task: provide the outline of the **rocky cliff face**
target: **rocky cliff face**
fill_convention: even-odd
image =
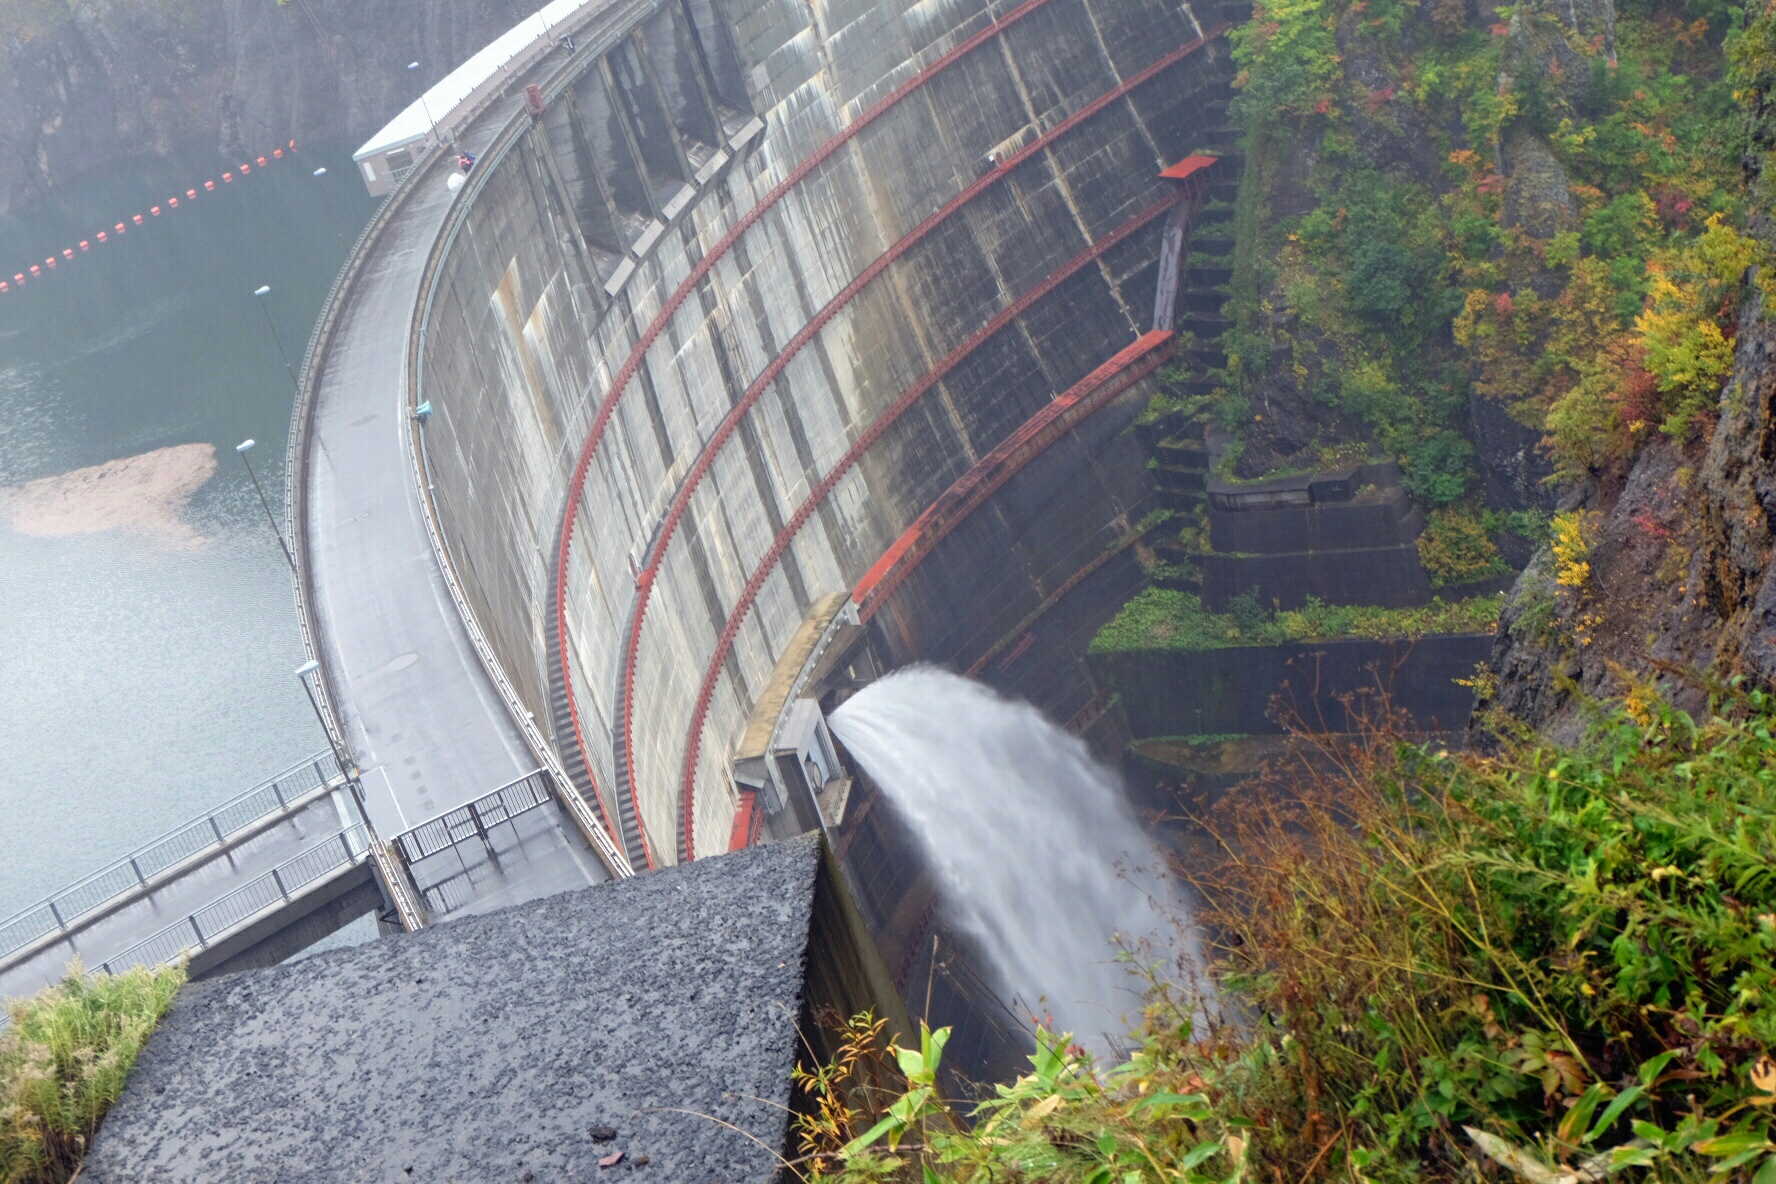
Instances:
[[[0,214],[16,208],[100,164],[139,153],[164,153],[177,143],[210,142],[227,155],[285,142],[367,136],[457,63],[540,5],[532,0],[169,0],[0,0]]]
[[[1586,515],[1590,577],[1578,588],[1561,587],[1554,557],[1545,551],[1523,573],[1506,606],[1490,666],[1495,687],[1481,700],[1482,715],[1492,709],[1563,740],[1575,739],[1585,726],[1588,701],[1622,697],[1636,680],[1656,679],[1681,708],[1704,707],[1706,683],[1741,675],[1766,687],[1776,683],[1776,488],[1776,328],[1765,317],[1768,295],[1754,268],[1742,279],[1746,298],[1735,340],[1732,372],[1722,391],[1713,430],[1681,443],[1660,439],[1642,448],[1624,473],[1603,473],[1568,492],[1562,508]],[[1754,207],[1767,202],[1770,122],[1767,103],[1754,117],[1748,174],[1756,176]],[[1753,217],[1749,230],[1767,252],[1776,235],[1768,219]]]
[[[1564,511],[1585,514],[1590,538],[1588,579],[1578,589],[1559,584],[1555,555],[1543,547],[1520,577],[1503,612],[1490,665],[1493,685],[1482,699],[1478,720],[1485,720],[1496,709],[1567,744],[1579,738],[1589,720],[1587,702],[1624,696],[1633,681],[1663,675],[1680,708],[1698,708],[1703,698],[1687,675],[1711,668],[1722,636],[1720,618],[1707,590],[1710,553],[1704,516],[1696,511],[1717,497],[1704,461],[1714,456],[1714,448],[1659,439],[1647,445],[1627,473],[1611,474],[1571,491],[1561,503]]]

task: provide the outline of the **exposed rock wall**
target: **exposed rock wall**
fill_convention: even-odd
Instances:
[[[1702,553],[1698,567],[1700,591],[1722,622],[1719,652],[1731,665],[1767,684],[1776,681],[1776,582],[1769,567],[1773,543],[1771,520],[1776,513],[1776,375],[1770,368],[1776,349],[1776,329],[1762,319],[1762,301],[1755,301],[1746,315],[1736,352],[1734,374],[1723,397],[1722,413],[1700,473],[1705,495],[1702,504]]]
[[[1491,707],[1567,742],[1578,738],[1587,722],[1586,701],[1625,693],[1627,677],[1642,678],[1663,669],[1706,669],[1713,661],[1720,623],[1705,588],[1709,559],[1697,503],[1715,501],[1700,442],[1686,447],[1660,438],[1647,446],[1629,472],[1573,490],[1561,505],[1589,516],[1591,578],[1577,591],[1558,586],[1552,554],[1543,547],[1519,579],[1502,616],[1490,664],[1498,690],[1480,706],[1483,714]],[[1681,690],[1680,706],[1696,706],[1695,691]]]
[[[184,142],[209,143],[227,154],[286,141],[367,136],[456,64],[541,5],[535,0],[404,0],[400,3],[341,0],[142,0],[0,0],[0,215],[103,163],[141,153],[165,153]]]

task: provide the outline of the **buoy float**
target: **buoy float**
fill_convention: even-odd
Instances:
[[[41,278],[45,268],[55,269],[60,261],[71,261],[75,256],[75,247],[62,249],[59,257],[53,254],[39,263],[28,266],[29,276],[24,272],[15,273],[10,281],[0,280],[0,292],[25,287],[29,277]],[[120,221],[109,231],[102,230],[95,233],[92,239],[79,239],[77,245],[80,252],[90,252],[94,239],[100,244],[109,242],[112,233],[121,236],[127,232],[128,223],[143,227],[148,217],[160,217],[163,205],[154,205],[144,214],[132,214],[127,221]],[[220,174],[224,185],[233,182],[235,170],[244,177],[250,175],[255,162],[261,167],[267,167],[268,156],[258,156],[241,163],[237,169]],[[268,154],[271,160],[282,159],[286,151],[293,153],[297,150],[296,140],[287,140],[287,148],[275,148]],[[165,209],[179,209],[181,199],[176,193],[164,202]],[[184,199],[192,202],[200,194],[196,187],[185,190]],[[204,191],[215,192],[216,180],[207,180],[201,184]]]

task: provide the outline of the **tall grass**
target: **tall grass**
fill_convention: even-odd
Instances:
[[[0,1181],[4,1184],[60,1184],[72,1177],[104,1115],[119,1096],[144,1042],[167,1010],[186,976],[183,968],[135,969],[120,974],[85,977],[77,961],[63,981],[27,1000],[8,1001],[9,1026],[0,1031]]]
[[[959,1133],[908,1126],[897,1149],[854,1145],[833,1176],[949,1180],[1294,1184],[1325,1177],[1367,1182],[1521,1180],[1528,1184],[1586,1184],[1647,1178],[1776,1184],[1776,699],[1761,693],[1722,692],[1706,719],[1691,719],[1640,687],[1578,748],[1564,751],[1521,736],[1482,756],[1404,744],[1386,728],[1334,741],[1248,788],[1209,822],[1222,857],[1190,874],[1207,905],[1199,916],[1215,956],[1216,1005],[1188,993],[1156,991],[1134,1057],[1107,1072],[1053,1046],[1038,1053],[1033,1074],[1006,1088]]]

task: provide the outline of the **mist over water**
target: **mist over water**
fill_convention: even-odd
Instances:
[[[1177,927],[1185,912],[1154,845],[1139,827],[1114,775],[1095,760],[1086,746],[1024,702],[1009,699],[980,683],[929,666],[913,666],[881,678],[841,706],[829,720],[832,730],[916,832],[935,871],[948,917],[986,952],[1015,1011],[1052,1014],[1054,1025],[1101,1054],[1138,1013],[1144,981],[1117,957],[1116,938],[1147,946],[1151,957],[1172,964],[1181,951]]]

